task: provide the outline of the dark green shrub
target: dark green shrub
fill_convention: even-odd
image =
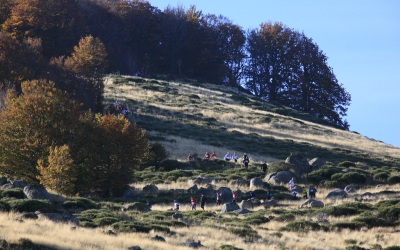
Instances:
[[[351,239],[346,239],[343,241],[347,244],[357,244],[357,240]]]
[[[388,183],[392,184],[396,184],[400,183],[400,176],[398,175],[393,175],[395,176],[391,176],[387,179]]]
[[[344,249],[347,250],[368,250],[368,249],[355,245],[351,245],[353,246],[348,246]]]
[[[160,162],[159,166],[159,170],[164,171],[169,171],[179,169],[184,169],[187,165],[186,163],[180,162],[176,160],[172,160],[168,159]]]
[[[189,177],[193,176],[193,175],[192,171],[186,170],[171,170],[173,171],[166,172],[163,177],[164,180],[171,181],[175,181],[179,178],[184,177]]]
[[[331,216],[340,217],[340,216],[344,216],[355,215],[361,213],[357,209],[349,207],[333,206],[329,207],[326,207],[322,208],[317,211],[319,213],[325,213]]]
[[[253,242],[261,238],[257,231],[254,230],[250,227],[245,227],[241,228],[228,228],[228,231],[243,238],[245,242]]]
[[[96,228],[98,225],[91,221],[80,221],[79,225],[82,227],[89,228]]]
[[[242,248],[238,248],[231,245],[221,245],[218,250],[243,250]]]
[[[348,168],[352,167],[356,167],[356,164],[353,162],[347,161],[343,161],[345,162],[341,162],[337,165],[340,167]]]
[[[354,222],[356,222],[363,223],[365,227],[369,228],[378,227],[389,227],[394,226],[394,224],[385,220],[384,219],[371,216],[362,216],[351,220]]]
[[[0,211],[3,212],[9,212],[10,210],[10,206],[7,202],[3,201],[0,201]]]
[[[343,169],[341,168],[329,166],[330,167],[326,166],[328,167],[324,167],[318,170],[313,171],[309,174],[309,178],[315,178],[326,179],[330,179],[333,174],[342,172]]]
[[[400,204],[400,198],[395,198],[397,199],[386,200],[380,201],[373,206],[378,209],[378,210],[387,208],[391,206],[396,206],[394,205]]]
[[[284,214],[275,218],[274,220],[282,222],[292,221],[295,220],[296,216],[294,214],[288,213],[286,214]]]
[[[136,222],[137,221],[133,222],[121,221],[113,224],[112,227],[116,230],[120,231],[121,232],[136,232],[149,233],[151,230],[152,229],[150,225],[144,223]]]
[[[311,231],[323,229],[323,227],[316,222],[306,221],[295,221],[293,222],[289,222],[286,226],[281,228],[282,231],[299,232],[303,232],[305,233]]]
[[[14,210],[20,212],[34,212],[39,210],[43,211],[43,210],[51,212],[53,208],[51,204],[48,200],[25,199],[13,199],[6,202],[10,205],[10,210]]]
[[[276,162],[269,163],[268,166],[268,172],[275,172],[286,171],[290,171],[294,172],[294,166],[290,164],[286,163],[284,162],[286,161],[274,161]]]
[[[92,200],[84,198],[72,198],[65,201],[64,200],[63,207],[66,209],[81,209],[85,210],[90,209],[95,209],[99,207],[97,203]]]
[[[388,177],[389,179],[389,174],[385,172],[381,172],[379,173],[378,173],[374,175],[373,176],[373,180],[378,181],[383,181],[383,182],[387,181]]]
[[[364,184],[366,181],[366,176],[362,174],[354,172],[347,172],[349,173],[339,174],[334,174],[332,177],[333,180],[337,180],[339,183],[348,184]]]
[[[332,229],[340,230],[347,229],[354,230],[358,230],[362,228],[364,224],[359,222],[338,222],[333,224],[329,227]]]
[[[24,199],[25,197],[23,190],[19,188],[14,188],[10,189],[6,189],[1,192],[1,197],[15,198],[18,199]]]
[[[119,221],[120,220],[114,217],[99,217],[101,218],[97,218],[93,219],[93,221],[96,225],[101,226],[105,226],[112,225],[114,223]]]
[[[322,186],[326,188],[336,188],[340,187],[339,182],[335,180],[331,181],[327,181],[323,182]]]
[[[383,250],[400,250],[400,246],[388,246],[390,247],[383,248]]]
[[[379,210],[378,215],[378,216],[387,220],[388,221],[395,221],[400,220],[400,206],[392,206],[387,208],[381,209]]]

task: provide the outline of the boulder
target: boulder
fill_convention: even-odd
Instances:
[[[252,203],[254,208],[255,207],[261,205],[260,199],[259,201],[257,198],[251,198],[250,200]]]
[[[226,187],[220,187],[217,191],[217,192],[221,193],[222,203],[230,202],[232,199],[232,190],[230,188]]]
[[[360,188],[359,186],[354,184],[349,184],[351,185],[347,185],[344,189],[344,191],[346,191],[348,193],[354,193]]]
[[[249,186],[249,181],[246,180],[242,178],[237,178],[239,179],[231,180],[229,184],[233,186],[247,186],[245,187]]]
[[[201,195],[202,194],[208,198],[214,199],[216,196],[215,191],[212,185],[205,188],[200,188],[197,193]]]
[[[165,238],[161,236],[157,235],[156,235],[150,239],[157,241],[165,242]]]
[[[296,176],[299,178],[304,174],[310,173],[312,169],[309,164],[307,160],[302,155],[298,154],[291,154],[286,158],[285,163],[290,164],[294,166]]]
[[[200,241],[194,242],[196,241],[188,241],[183,243],[182,243],[179,245],[185,246],[191,248],[197,248],[204,247],[201,243]]]
[[[187,191],[188,193],[193,194],[197,194],[198,190],[198,187],[195,183],[194,185],[190,187]]]
[[[321,168],[325,165],[326,161],[325,159],[321,158],[314,158],[307,163],[311,166],[312,170],[317,170]]]
[[[326,197],[326,199],[339,199],[346,198],[348,196],[347,192],[341,189],[333,189],[335,190],[330,191]]]
[[[26,185],[23,189],[23,191],[25,195],[28,199],[41,199],[50,200],[51,196],[48,192],[43,186],[39,185]]]
[[[270,176],[270,178],[266,181],[269,183],[275,185],[287,184],[294,175],[292,172],[288,171],[280,171],[275,174]]]
[[[221,212],[230,212],[240,209],[239,205],[235,202],[231,202],[229,203],[225,203],[222,205]]]
[[[12,185],[11,188],[23,188],[28,185],[27,184],[25,181],[19,180],[12,180],[14,181],[10,181],[11,185]]]
[[[251,200],[242,200],[242,202],[238,205],[242,208],[240,209],[252,209],[253,207],[253,202],[252,204]]]
[[[128,186],[122,195],[122,198],[127,199],[135,198],[133,197],[135,196],[134,189],[132,187]]]
[[[159,190],[156,185],[152,184],[150,184],[143,187],[143,192],[145,196],[149,196],[156,197],[158,196]]]
[[[150,209],[145,203],[135,202],[133,203],[124,205],[121,210],[124,211],[128,211],[133,210],[142,212],[146,212],[150,211]]]
[[[265,185],[262,179],[258,177],[257,177],[250,179],[250,189],[252,190],[261,189],[265,188]]]
[[[262,203],[262,205],[263,205],[265,209],[269,209],[268,208],[277,206],[277,201],[273,199],[269,200],[267,200]]]
[[[1,186],[7,183],[7,178],[3,176],[3,177],[0,178],[0,186]]]
[[[311,208],[320,208],[324,207],[324,203],[321,201],[313,199],[307,199],[307,200],[303,202],[300,206],[300,208],[306,207]]]

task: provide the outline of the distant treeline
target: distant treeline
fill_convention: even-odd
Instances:
[[[207,82],[232,86],[243,87],[258,97],[295,108],[300,111],[307,112],[327,121],[336,127],[348,129],[350,125],[343,119],[351,100],[350,95],[338,81],[332,70],[327,64],[327,57],[310,38],[280,23],[263,23],[256,29],[245,31],[225,17],[202,13],[193,6],[187,9],[180,7],[169,7],[162,11],[147,1],[138,0],[2,0],[0,7],[0,89],[3,96],[10,87],[19,90],[21,81],[44,78],[54,81],[57,87],[68,92],[71,96],[92,110],[101,109],[103,86],[101,78],[104,73],[117,72],[123,74],[162,77],[170,79],[192,79],[201,83]]]

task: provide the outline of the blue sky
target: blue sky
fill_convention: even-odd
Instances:
[[[351,131],[355,131],[367,137],[400,147],[400,117],[399,113],[400,101],[400,0],[349,0],[345,1],[321,0],[251,0],[247,1],[229,0],[149,0],[152,5],[162,10],[169,5],[173,7],[182,6],[186,8],[193,4],[205,14],[211,14],[222,15],[230,19],[233,23],[240,25],[244,30],[258,28],[262,22],[280,22],[292,29],[302,32],[316,43],[328,58],[328,65],[332,68],[338,80],[351,95],[352,101],[345,119],[349,122]]]

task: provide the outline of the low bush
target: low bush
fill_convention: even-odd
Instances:
[[[389,174],[385,172],[380,172],[378,173],[373,175],[373,180],[378,181],[386,182],[389,177]]]
[[[388,183],[392,184],[396,184],[400,183],[400,176],[398,175],[393,175],[395,176],[391,176],[387,179]]]
[[[286,161],[276,161],[269,164],[268,165],[268,172],[272,173],[273,172],[287,171],[291,171],[294,172],[294,166],[285,162]]]
[[[34,212],[39,210],[49,212],[53,211],[53,207],[51,203],[47,200],[27,199],[12,199],[7,201],[10,207],[10,210],[13,210],[19,212]]]
[[[238,248],[231,245],[229,245],[223,244],[225,245],[221,245],[218,249],[219,250],[243,250],[242,248]]]
[[[306,233],[310,231],[312,231],[324,229],[319,223],[310,221],[292,221],[294,222],[289,222],[286,226],[281,228],[280,230],[282,231],[299,232]]]
[[[95,209],[99,207],[97,203],[92,200],[85,198],[72,198],[65,201],[64,200],[63,207],[66,209],[81,209],[85,210],[90,209]]]
[[[352,167],[356,167],[356,164],[353,162],[347,161],[343,161],[345,162],[340,162],[338,165],[338,167],[348,168]]]
[[[178,169],[184,169],[187,165],[186,163],[182,162],[180,162],[176,160],[166,159],[168,160],[164,160],[159,163],[159,167],[158,170],[165,171],[170,171]]]
[[[23,190],[19,188],[14,188],[10,189],[6,189],[1,192],[1,197],[13,198],[20,199],[24,199],[25,197]]]
[[[338,222],[333,224],[329,227],[333,230],[339,230],[339,231],[344,229],[357,230],[361,229],[362,228],[364,224],[360,222]]]
[[[257,231],[254,230],[250,227],[244,227],[240,228],[228,228],[228,231],[243,238],[245,242],[253,242],[261,238]]]
[[[379,210],[378,215],[378,216],[387,220],[388,221],[395,221],[400,220],[400,207],[399,205],[397,206],[393,206],[382,209]]]
[[[397,199],[386,200],[380,201],[373,206],[378,209],[378,210],[383,209],[400,204],[400,198],[395,198]]]
[[[99,218],[94,218],[93,221],[97,226],[105,226],[112,225],[112,224],[117,222],[121,220],[120,219],[113,217],[101,217]]]
[[[296,217],[294,214],[288,213],[286,214],[284,214],[279,216],[273,219],[280,222],[286,222],[293,221],[297,218]]]
[[[393,222],[389,222],[381,218],[379,218],[372,216],[362,216],[352,220],[352,222],[358,222],[364,224],[362,225],[368,228],[379,227],[389,227],[394,226],[394,224]]]
[[[10,210],[10,206],[7,202],[3,201],[0,201],[0,211],[3,212],[9,212]]]

